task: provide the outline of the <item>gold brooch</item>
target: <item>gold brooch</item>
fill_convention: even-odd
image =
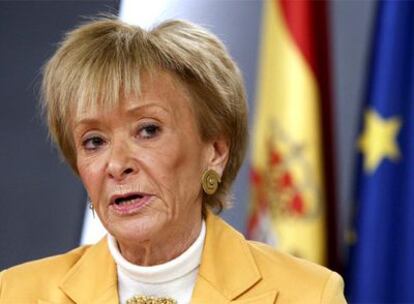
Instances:
[[[177,304],[177,302],[175,299],[171,298],[164,297],[144,296],[133,296],[133,297],[127,300],[126,304]]]

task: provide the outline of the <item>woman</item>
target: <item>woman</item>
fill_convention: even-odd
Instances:
[[[204,29],[182,21],[171,21],[163,23],[151,31],[128,25],[118,20],[101,19],[83,25],[69,33],[45,68],[43,83],[44,106],[51,136],[58,146],[64,158],[84,183],[94,210],[110,234],[94,246],[84,246],[62,255],[13,267],[1,273],[0,303],[265,303],[344,303],[342,280],[338,275],[322,267],[280,253],[265,245],[248,241],[214,214],[229,205],[228,192],[244,157],[247,137],[247,114],[245,93],[240,72],[219,40]]]

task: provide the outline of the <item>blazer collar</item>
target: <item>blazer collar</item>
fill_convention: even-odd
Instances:
[[[217,216],[210,212],[208,212],[206,220],[206,236],[199,273],[192,299],[192,303],[227,303],[236,299],[260,281],[262,277],[251,252],[244,237]],[[271,291],[263,295],[259,295],[259,299],[264,299],[258,302],[253,302],[242,300],[235,303],[274,303],[277,295],[277,291]]]
[[[106,238],[103,238],[100,242],[95,245],[90,247],[86,252],[71,269],[63,279],[60,287],[63,292],[76,303],[119,303],[117,291],[117,279],[116,266],[107,248]]]
[[[241,304],[256,303],[266,304],[275,303],[277,296],[277,291],[271,291],[245,299],[237,299],[260,281],[262,277],[251,252],[244,237],[212,212],[208,212],[206,220],[206,236],[199,273],[197,279],[191,303],[198,304],[213,303],[217,304],[233,302]],[[117,275],[116,266],[107,247],[106,238],[103,238],[100,242],[86,250],[86,252],[70,270],[61,282],[60,288],[74,303],[91,303],[110,304],[119,303],[117,288]]]

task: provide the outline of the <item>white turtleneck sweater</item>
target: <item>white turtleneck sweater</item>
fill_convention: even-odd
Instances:
[[[178,304],[189,304],[195,284],[196,278],[201,260],[202,251],[206,233],[205,222],[203,221],[199,236],[191,246],[179,256],[163,264],[152,266],[139,266],[131,263],[124,258],[120,252],[114,236],[108,235],[108,245],[117,267],[119,300],[121,304],[125,304],[128,299],[136,295],[163,297],[170,297],[175,299]]]

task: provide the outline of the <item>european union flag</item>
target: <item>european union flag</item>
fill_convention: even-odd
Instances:
[[[414,51],[414,2],[410,1],[378,2],[378,8],[371,62],[371,67],[361,133],[358,140],[359,160],[356,200],[357,205],[355,226],[356,232],[356,242],[352,247],[350,253],[347,287],[348,298],[351,303],[414,303]]]

